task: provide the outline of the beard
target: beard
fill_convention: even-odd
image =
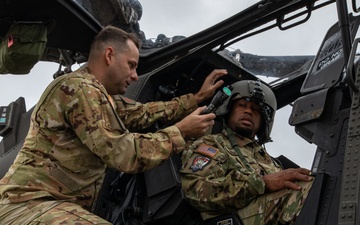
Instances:
[[[235,132],[236,133],[241,136],[251,139],[253,139],[253,130],[249,128],[240,127],[236,127]]]

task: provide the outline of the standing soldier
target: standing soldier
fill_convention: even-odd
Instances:
[[[91,213],[101,187],[107,167],[128,173],[138,173],[160,165],[174,152],[181,152],[185,146],[185,138],[200,137],[214,122],[215,114],[199,115],[203,108],[196,108],[198,103],[212,96],[217,88],[222,85],[223,81],[214,82],[217,78],[225,74],[226,70],[215,70],[208,76],[199,92],[178,97],[169,102],[160,102],[144,104],[133,102],[121,96],[130,84],[138,79],[136,71],[139,57],[139,41],[132,35],[112,26],[108,26],[95,36],[90,48],[89,60],[87,66],[69,74],[58,77],[46,89],[33,111],[28,135],[15,161],[0,183],[0,224],[105,224],[110,223]],[[129,129],[141,129],[151,126],[156,120],[180,122],[154,133],[131,133]]]

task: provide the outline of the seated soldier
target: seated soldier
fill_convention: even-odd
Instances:
[[[217,115],[223,119],[223,131],[219,134],[207,135],[191,142],[188,149],[182,153],[182,167],[180,171],[182,186],[191,205],[200,211],[201,215],[204,220],[225,214],[233,213],[238,215],[245,225],[272,224],[293,224],[301,209],[313,182],[309,170],[302,168],[282,169],[280,165],[274,161],[266,151],[263,144],[270,141],[270,135],[277,105],[275,96],[271,89],[258,81],[240,81],[233,84],[232,95],[217,109]]]

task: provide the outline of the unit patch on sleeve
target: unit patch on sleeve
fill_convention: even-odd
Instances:
[[[203,144],[202,143],[196,151],[197,152],[210,157],[213,157],[219,150],[211,146]]]
[[[207,165],[210,163],[211,159],[207,157],[203,156],[196,156],[191,166],[190,165],[190,169],[194,172],[201,170]]]
[[[133,105],[137,102],[129,98],[119,95],[112,95],[112,98],[116,101],[120,101],[124,103]]]

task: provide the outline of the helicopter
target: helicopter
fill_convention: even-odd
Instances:
[[[213,26],[188,37],[179,36],[175,39],[160,34],[156,40],[147,40],[139,27],[139,22],[142,12],[137,4],[131,5],[132,1],[108,1],[99,13],[98,1],[86,1],[60,0],[54,1],[36,0],[24,2],[19,0],[2,0],[0,6],[1,25],[0,34],[5,32],[9,18],[24,21],[53,20],[57,23],[48,35],[47,48],[41,60],[60,64],[58,70],[54,72],[54,77],[70,72],[73,64],[86,62],[89,45],[92,37],[106,24],[113,24],[129,31],[137,33],[143,42],[138,69],[139,81],[130,86],[126,93],[127,97],[142,102],[158,100],[167,100],[182,94],[197,91],[208,73],[215,68],[227,68],[229,75],[224,78],[225,83],[229,84],[242,79],[259,80],[259,73],[277,78],[273,81],[267,83],[275,93],[279,109],[292,104],[292,111],[288,121],[294,127],[297,134],[306,141],[317,146],[311,170],[315,177],[314,183],[296,224],[359,224],[357,211],[359,188],[357,139],[359,138],[357,113],[359,96],[357,46],[359,39],[355,39],[360,19],[349,12],[347,2],[339,0],[318,1],[312,0],[264,0],[253,4],[247,8]],[[188,205],[184,198],[177,172],[179,168],[178,157],[174,156],[160,167],[137,175],[130,175],[109,170],[94,213],[116,224],[136,223],[141,224],[195,224],[200,222],[197,212]],[[336,5],[339,21],[329,28],[316,54],[308,56],[292,57],[265,57],[227,49],[233,44],[253,37],[270,29],[277,28],[286,32],[304,23],[320,8]],[[20,98],[6,106],[1,106],[0,110],[6,110],[0,124],[0,134],[3,138],[0,143],[0,163],[1,173],[5,173],[20,149],[28,128],[31,110],[26,110],[24,98]],[[200,221],[206,224],[218,224],[231,218],[231,224],[242,224],[239,220],[231,216],[210,221]],[[358,13],[359,9],[355,0],[351,4],[353,13]],[[153,182],[159,179],[166,182],[160,187]],[[150,131],[161,128],[161,124],[156,124]],[[108,19],[107,15],[117,15]],[[287,161],[290,167],[295,165]],[[275,73],[269,68],[276,68]],[[58,9],[53,11],[43,9]]]

